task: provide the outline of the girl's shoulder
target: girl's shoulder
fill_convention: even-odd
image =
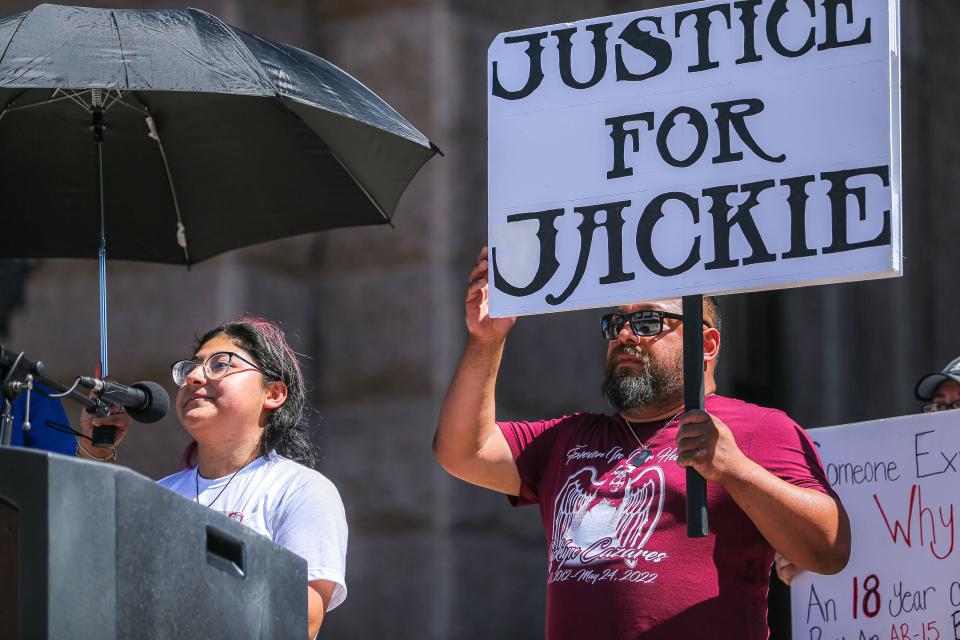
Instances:
[[[271,452],[266,458],[265,465],[267,473],[289,490],[317,492],[336,495],[339,500],[339,494],[333,482],[317,470],[298,463],[275,452]]]

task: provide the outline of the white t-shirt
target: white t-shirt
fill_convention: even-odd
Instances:
[[[348,533],[344,510],[338,491],[328,479],[318,472],[273,452],[267,458],[259,457],[235,475],[210,480],[198,475],[196,467],[162,478],[158,484],[211,508],[251,528],[305,559],[308,564],[308,580],[326,580],[337,584],[328,607],[329,612],[346,598],[345,565]]]

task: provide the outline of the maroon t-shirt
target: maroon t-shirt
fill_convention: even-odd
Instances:
[[[548,544],[546,637],[550,640],[597,638],[625,640],[643,637],[692,640],[699,638],[749,640],[768,638],[766,596],[774,552],[751,521],[721,486],[708,482],[709,536],[695,539],[687,538],[685,518],[685,470],[676,463],[677,420],[673,420],[649,445],[654,456],[635,467],[628,461],[642,448],[619,415],[577,414],[548,421],[499,423],[513,453],[522,480],[520,494],[513,504],[539,504]],[[782,412],[719,396],[706,397],[706,411],[724,421],[747,456],[777,476],[796,485],[831,494],[816,448],[800,427]],[[663,426],[662,422],[633,425],[637,437],[645,443]]]

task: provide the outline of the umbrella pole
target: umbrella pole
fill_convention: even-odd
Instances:
[[[102,146],[104,135],[102,100],[98,91],[93,91],[93,99],[92,126],[96,155],[97,190],[100,221],[100,231],[98,257],[99,267],[99,300],[100,356],[101,368],[100,377],[105,378],[109,375],[108,362],[108,329],[107,306],[106,265],[105,210],[103,179],[103,169]]]
[[[105,207],[104,199],[102,146],[105,127],[103,121],[103,102],[100,90],[95,89],[91,91],[93,108],[92,115],[92,127],[97,160],[97,188],[100,219],[100,232],[98,258],[99,264],[99,305],[100,327],[100,356],[101,362],[100,377],[106,379],[109,373],[108,364],[108,346],[106,267]],[[91,442],[94,447],[112,447],[115,441],[116,427],[112,426],[94,426]]]

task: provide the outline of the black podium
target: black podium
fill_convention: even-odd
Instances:
[[[31,450],[0,447],[0,638],[100,640],[141,639],[303,639],[306,634],[306,561],[245,527],[155,484],[152,480],[124,468]]]

